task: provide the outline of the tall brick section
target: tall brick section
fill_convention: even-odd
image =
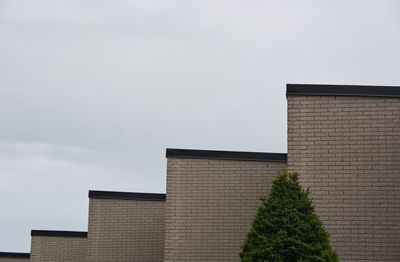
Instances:
[[[288,170],[300,172],[303,185],[310,187],[316,208],[331,235],[332,243],[342,261],[400,261],[400,88],[394,87],[303,85],[287,85],[288,117]]]
[[[164,261],[165,216],[165,194],[137,193],[114,192],[104,191],[89,191],[89,222],[88,245],[88,262],[113,261],[113,262],[122,261],[129,261],[152,262]]]
[[[246,236],[253,218],[260,203],[260,198],[269,193],[274,176],[280,171],[286,171],[286,154],[257,153],[243,152],[167,149],[167,191],[165,261],[227,261],[231,262],[239,261],[240,247]]]
[[[29,253],[25,253],[7,252],[0,252],[0,262],[29,262],[30,255]]]
[[[56,261],[61,262],[86,262],[86,254],[87,232],[65,231],[32,230],[31,233],[32,238],[31,241],[31,249],[30,262],[52,262]]]

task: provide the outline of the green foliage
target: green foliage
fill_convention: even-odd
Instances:
[[[273,183],[272,190],[268,197],[263,199],[261,204],[253,221],[251,229],[242,247],[240,255],[242,262],[256,262],[261,261],[268,262],[334,262],[339,261],[337,256],[330,246],[329,237],[315,211],[309,196],[309,191],[302,189],[299,183],[299,177],[297,173],[280,173],[275,179]]]

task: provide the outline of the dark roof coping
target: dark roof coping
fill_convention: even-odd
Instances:
[[[378,97],[400,97],[400,86],[377,86],[355,85],[333,85],[311,84],[287,84],[287,90],[286,95],[293,95],[316,96],[355,96]]]
[[[88,196],[89,198],[104,199],[119,199],[130,200],[151,201],[165,201],[166,197],[166,195],[165,194],[157,193],[146,193],[128,192],[124,192],[102,191],[98,191],[90,190]]]
[[[0,252],[0,257],[5,258],[24,258],[29,259],[30,257],[30,253],[11,252]]]
[[[273,153],[253,152],[231,151],[202,150],[180,149],[172,149],[168,148],[166,151],[166,157],[185,158],[215,159],[222,160],[227,160],[250,161],[266,161],[287,162],[287,153]]]
[[[62,231],[44,230],[31,230],[31,236],[37,236],[56,237],[77,237],[86,238],[87,236],[87,232],[77,231]]]

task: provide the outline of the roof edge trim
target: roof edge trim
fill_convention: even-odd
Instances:
[[[76,237],[87,238],[87,232],[79,231],[64,231],[46,230],[31,230],[31,236],[36,236],[55,237]]]
[[[102,199],[120,199],[129,200],[150,201],[165,201],[166,197],[166,195],[165,194],[157,193],[149,193],[127,192],[104,191],[91,190],[90,189],[88,196],[89,198]]]
[[[207,159],[229,160],[246,161],[258,161],[269,162],[271,161],[276,162],[287,162],[287,153],[274,153],[254,152],[232,151],[203,150],[183,149],[178,149],[166,148],[166,158],[184,158]]]
[[[352,96],[375,97],[388,97],[395,98],[400,97],[400,86],[378,86],[356,85],[336,85],[314,84],[286,84],[286,96],[294,95],[307,96]]]
[[[30,253],[13,252],[0,252],[0,257],[5,258],[25,258],[29,259],[30,257]]]

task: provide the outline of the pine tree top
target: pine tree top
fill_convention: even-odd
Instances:
[[[309,190],[302,189],[299,182],[299,175],[296,173],[285,172],[279,173],[273,182],[272,190],[267,198],[263,198],[260,206],[254,219],[246,240],[243,244],[240,256],[243,262],[269,261],[274,262],[303,262],[307,261],[312,262],[332,262],[339,261],[329,242],[329,237],[315,211],[312,201],[309,196]]]

